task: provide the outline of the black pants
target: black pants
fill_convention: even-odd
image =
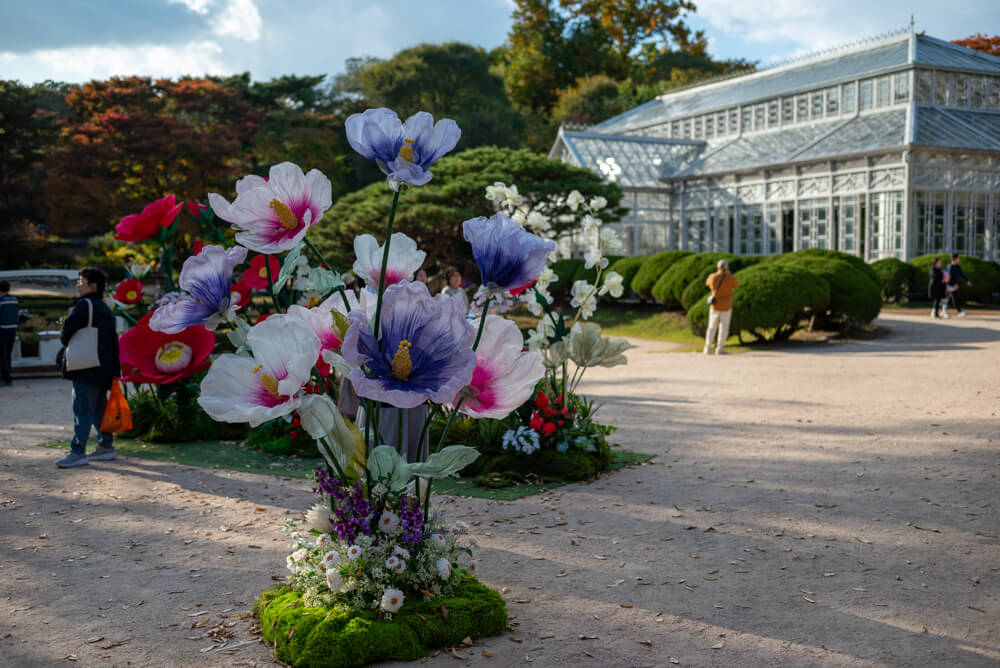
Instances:
[[[957,311],[962,312],[964,303],[960,296],[961,289],[955,290],[949,293],[949,296],[953,301]]]
[[[16,336],[16,332],[0,332],[0,380],[7,385],[11,383],[12,352]]]

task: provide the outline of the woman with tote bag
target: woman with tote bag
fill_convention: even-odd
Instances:
[[[80,296],[63,325],[61,340],[66,347],[64,376],[73,382],[74,435],[71,444],[71,452],[56,463],[61,468],[66,468],[87,465],[90,460],[110,460],[116,457],[112,434],[99,431],[112,382],[120,373],[118,341],[114,316],[103,300],[107,277],[101,269],[83,267],[78,274],[77,289]],[[88,457],[86,447],[92,426],[98,431],[97,448]]]

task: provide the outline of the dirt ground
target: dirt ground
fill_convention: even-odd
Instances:
[[[1000,317],[990,314],[939,322],[913,314],[892,313],[880,319],[892,334],[873,341],[797,346],[720,357],[668,353],[669,343],[642,342],[625,367],[591,370],[580,389],[605,404],[601,414],[625,448],[655,454],[651,464],[513,503],[439,496],[437,506],[451,519],[465,519],[481,533],[479,575],[508,599],[512,633],[431,660],[429,666],[937,666],[993,666],[1000,662],[1000,480]],[[26,380],[0,394],[0,666],[266,666],[275,663],[268,648],[254,640],[249,610],[257,593],[284,575],[285,542],[280,526],[312,503],[308,482],[127,459],[66,471],[55,469],[57,452],[34,444],[69,436],[69,386],[63,380]]]

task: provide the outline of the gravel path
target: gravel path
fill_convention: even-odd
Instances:
[[[615,438],[629,449],[658,455],[650,464],[512,503],[441,497],[438,502],[449,518],[467,520],[481,533],[480,575],[508,598],[513,632],[465,649],[427,661],[429,666],[771,666],[993,666],[1000,662],[1000,516],[997,473],[1000,448],[1000,317],[990,314],[943,322],[893,312],[880,320],[892,334],[876,341],[798,346],[721,357],[667,353],[668,344],[641,341],[626,367],[590,370],[580,389],[603,403],[602,419],[620,426]],[[256,594],[284,572],[285,543],[280,524],[311,505],[307,482],[125,458],[65,472],[55,469],[56,452],[33,445],[69,435],[69,383],[47,378],[0,389],[0,666],[266,666],[274,663],[268,648],[254,642],[249,611]],[[214,638],[228,639],[232,650],[213,650]]]

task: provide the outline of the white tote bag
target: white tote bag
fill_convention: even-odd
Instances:
[[[76,331],[71,338],[67,346],[65,357],[67,371],[83,370],[100,366],[100,361],[98,353],[98,345],[99,333],[97,328],[93,327],[93,305],[91,300],[85,298],[89,311],[88,322],[87,326]]]

